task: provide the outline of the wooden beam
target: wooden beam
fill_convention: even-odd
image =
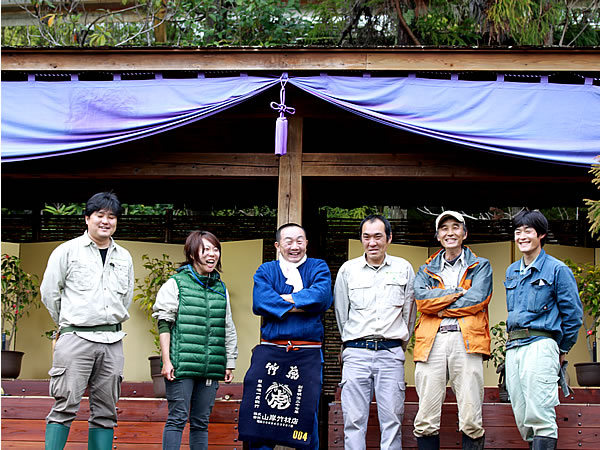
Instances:
[[[523,160],[497,160],[486,154],[473,155],[467,159],[456,160],[446,154],[440,154],[429,151],[409,153],[302,153],[302,119],[291,117],[289,123],[288,154],[281,157],[263,153],[201,153],[167,152],[146,155],[146,159],[136,153],[124,161],[109,160],[110,166],[105,168],[100,163],[94,166],[87,163],[87,159],[65,165],[62,161],[50,159],[3,164],[2,179],[87,179],[91,178],[140,180],[144,179],[235,178],[266,178],[279,176],[280,202],[287,205],[286,209],[300,210],[301,201],[302,177],[330,178],[366,178],[416,180],[497,181],[546,182],[550,176],[554,182],[589,182],[590,177],[586,168],[567,167]],[[544,170],[534,170],[535,165],[545,164]],[[300,213],[291,213],[298,221],[301,217]]]
[[[279,174],[278,213],[278,227],[286,223],[302,223],[302,143],[303,121],[302,117],[291,117],[289,120],[287,154],[280,157]]]
[[[222,48],[209,49],[155,48],[116,49],[59,49],[3,48],[1,66],[3,71],[43,71],[58,72],[101,71],[158,71],[179,70],[202,71],[329,71],[333,72],[354,71],[487,71],[514,72],[600,71],[600,49],[544,48],[489,49],[443,49],[414,47],[390,49],[306,49]]]
[[[52,159],[46,160],[42,163],[35,161],[29,161],[25,167],[22,163],[16,163],[26,170],[11,173],[10,168],[11,164],[3,165],[3,179],[27,178],[84,179],[91,177],[97,178],[100,172],[105,179],[148,179],[209,178],[230,177],[234,178],[247,177],[276,177],[279,171],[277,157],[273,154],[251,153],[176,153],[164,152],[157,157],[151,156],[145,160],[138,158],[135,162],[110,160],[110,167],[105,170],[100,164],[93,168],[82,164],[78,170],[65,170],[59,166],[51,169]]]
[[[421,153],[365,153],[304,153],[302,160],[302,176],[308,177],[382,178],[393,179],[423,179],[477,181],[525,181],[548,180],[549,171],[532,171],[532,163],[519,159],[519,165],[512,165],[510,171],[498,170],[498,166],[492,166],[481,161],[454,161],[443,155],[439,155],[429,152]],[[558,182],[571,181],[584,182],[590,179],[585,168],[578,171],[574,168],[567,168],[557,165],[548,167],[548,170],[556,169],[556,173],[551,180]],[[504,166],[509,167],[510,162],[505,161]]]

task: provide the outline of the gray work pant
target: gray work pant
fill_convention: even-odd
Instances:
[[[89,387],[89,401],[90,407],[89,428],[113,428],[117,421],[116,404],[120,395],[120,386],[122,379],[124,361],[122,341],[110,344],[92,342],[81,338],[73,333],[61,335],[56,344],[54,352],[53,365],[49,373],[51,377],[50,384],[50,396],[55,397],[55,403],[46,419],[47,423],[55,423],[70,426],[79,409],[81,400],[87,387]]]
[[[345,348],[342,354],[343,364],[341,388],[341,399],[344,422],[345,450],[366,450],[366,437],[370,406],[374,392],[376,400],[381,433],[380,448],[384,450],[402,450],[402,436],[401,429],[404,412],[405,390],[404,368],[405,356],[401,346],[387,350],[380,350],[376,351],[357,348]]]

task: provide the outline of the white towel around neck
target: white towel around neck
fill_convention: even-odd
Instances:
[[[302,279],[298,270],[298,267],[306,261],[307,257],[305,254],[302,259],[298,262],[294,263],[289,262],[280,256],[279,260],[280,268],[283,274],[286,278],[286,284],[293,286],[293,293],[298,292],[303,289],[303,284]]]

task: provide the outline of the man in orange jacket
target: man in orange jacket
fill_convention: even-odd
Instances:
[[[485,433],[482,423],[482,407],[484,390],[483,367],[483,358],[490,355],[490,343],[488,306],[492,293],[492,270],[488,260],[476,256],[463,242],[468,237],[464,218],[459,212],[445,211],[436,218],[436,237],[442,247],[421,266],[416,276],[414,286],[416,304],[420,315],[415,331],[414,359],[416,363],[415,374],[416,389],[419,397],[419,409],[414,421],[414,432],[420,450],[439,449],[440,445],[439,435],[442,405],[444,401],[448,380],[456,396],[459,421],[459,429],[462,433],[462,448],[469,450],[483,449]]]

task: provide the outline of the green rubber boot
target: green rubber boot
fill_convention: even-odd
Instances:
[[[67,441],[68,433],[69,435],[70,428],[64,425],[56,423],[48,423],[46,427],[45,436],[45,450],[63,450]]]
[[[90,428],[88,434],[88,450],[108,450],[112,449],[114,429],[110,428]]]

